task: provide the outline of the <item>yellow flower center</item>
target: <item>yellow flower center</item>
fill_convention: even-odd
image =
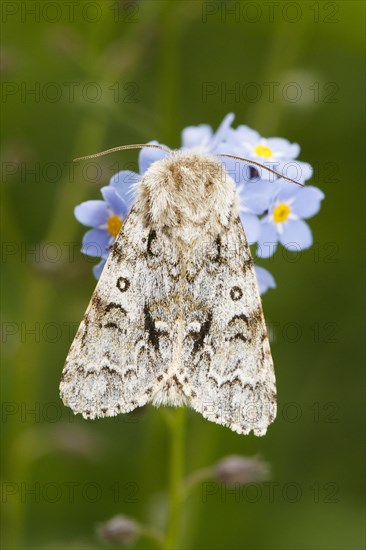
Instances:
[[[275,222],[278,223],[285,222],[288,217],[291,211],[289,206],[284,203],[280,203],[282,204],[277,205],[274,210],[273,213],[273,217]]]
[[[116,215],[111,215],[107,221],[107,229],[110,234],[115,238],[118,234],[122,226],[122,221],[120,217]]]
[[[259,144],[254,149],[257,155],[266,158],[268,158],[272,157],[273,154],[271,149],[270,148],[263,145]]]

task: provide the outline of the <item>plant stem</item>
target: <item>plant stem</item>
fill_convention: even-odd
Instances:
[[[173,411],[169,422],[171,434],[170,478],[169,497],[169,508],[165,542],[164,545],[165,550],[176,550],[179,539],[180,526],[182,509],[182,490],[181,490],[184,466],[184,441],[185,419],[185,411],[184,407],[179,407]]]

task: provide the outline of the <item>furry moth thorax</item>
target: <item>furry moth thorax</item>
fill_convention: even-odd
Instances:
[[[235,184],[226,171],[223,165],[215,156],[196,153],[177,151],[170,156],[154,163],[150,166],[137,187],[137,198],[136,205],[143,213],[147,224],[154,228],[164,229],[168,233],[188,244],[192,244],[199,238],[203,228],[206,234],[215,235],[224,227],[228,226],[233,209],[237,211],[237,194]]]

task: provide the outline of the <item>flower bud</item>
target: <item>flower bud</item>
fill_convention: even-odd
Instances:
[[[138,523],[127,517],[122,515],[118,515],[99,525],[97,529],[97,533],[102,540],[115,544],[119,544],[124,546],[128,546],[134,543],[140,532],[140,527]]]
[[[217,480],[228,485],[243,484],[262,481],[266,478],[269,472],[269,468],[268,464],[256,458],[250,458],[238,455],[234,455],[226,457],[216,464],[215,469],[215,475]]]

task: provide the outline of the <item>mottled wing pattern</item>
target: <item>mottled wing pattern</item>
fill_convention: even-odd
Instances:
[[[168,377],[167,372],[172,360],[172,353],[176,337],[176,320],[179,314],[178,283],[180,274],[175,243],[162,234],[144,226],[142,214],[133,209],[117,239],[67,357],[60,386],[61,396],[65,404],[71,407],[75,413],[81,413],[86,418],[115,415],[121,412],[127,412],[148,402],[156,391],[165,384]]]
[[[275,377],[266,328],[251,255],[240,220],[238,217],[212,241],[200,243],[187,261],[186,272],[187,283],[184,309],[185,329],[182,347],[182,363],[178,378],[191,405],[207,419],[226,426],[237,432],[246,434],[253,430],[256,435],[263,435],[276,414],[276,400]]]

